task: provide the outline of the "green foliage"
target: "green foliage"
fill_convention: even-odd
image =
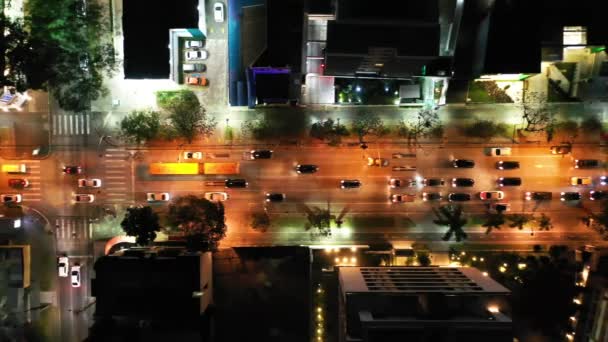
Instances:
[[[200,104],[194,92],[190,90],[172,90],[168,91],[158,91],[155,93],[158,106],[162,109],[168,111],[170,107],[180,103],[184,104],[193,108],[197,108]]]
[[[0,60],[0,70],[8,70],[8,73],[0,73],[0,85],[12,86],[16,87],[18,91],[25,91],[28,87],[26,76],[32,48],[29,34],[24,27],[22,21],[11,19],[0,13],[0,32],[3,32],[3,36],[0,40],[0,56],[4,56]]]
[[[212,135],[217,125],[215,117],[208,116],[204,108],[201,107],[197,97],[191,90],[180,90],[178,91],[169,91],[157,92],[157,101],[160,107],[169,114],[169,119],[173,128],[175,129],[175,134],[183,138],[190,144],[197,135],[209,136]]]
[[[234,138],[234,131],[232,127],[231,126],[227,126],[225,129],[224,134],[224,140],[232,142],[232,141]]]
[[[553,128],[554,132],[557,132],[572,138],[576,138],[577,135],[578,137],[578,131],[579,127],[578,122],[570,120],[566,120],[568,121],[563,121],[555,123]]]
[[[128,208],[120,225],[127,235],[136,237],[136,244],[144,246],[154,241],[156,237],[156,232],[160,231],[159,217],[152,209],[150,206],[138,206],[136,207],[132,206]]]
[[[468,93],[468,97],[471,102],[478,103],[512,103],[513,101],[509,95],[503,89],[499,87],[495,81],[475,81],[470,84]]]
[[[332,217],[329,210],[318,208],[320,207],[312,207],[307,213],[307,217],[308,221],[305,227],[307,230],[311,229],[317,229],[319,234],[322,236],[328,237],[331,236],[330,222]]]
[[[513,215],[508,215],[507,218],[510,222],[509,227],[514,228],[518,228],[519,230],[523,230],[523,229],[527,224],[533,220],[533,216],[526,214],[511,214]]]
[[[27,5],[28,9],[25,20],[30,32],[30,41],[33,51],[28,62],[28,67],[25,71],[28,87],[38,89],[47,86],[62,108],[76,112],[88,110],[92,101],[107,94],[107,90],[103,85],[104,75],[110,75],[116,70],[117,62],[112,40],[112,31],[106,13],[106,9],[97,2],[91,1],[85,2],[78,0],[30,0]]]
[[[134,142],[138,145],[145,141],[150,140],[158,136],[160,129],[160,113],[150,110],[134,110],[120,122],[120,128],[121,134],[129,140]]]
[[[348,136],[349,132],[345,126],[337,123],[332,119],[328,119],[322,122],[318,122],[314,123],[311,127],[310,134],[311,137],[322,140],[327,140],[331,144],[340,144],[342,136]]]
[[[221,202],[217,203],[192,195],[188,195],[174,198],[170,204],[167,216],[167,221],[169,225],[182,231],[186,236],[189,248],[196,250],[216,250],[221,240],[225,237],[226,231],[224,207]]]
[[[521,106],[522,118],[525,125],[524,130],[528,132],[537,132],[546,131],[554,126],[555,114],[554,108],[547,105],[546,97],[536,92],[527,92]]]
[[[586,134],[596,134],[600,132],[602,128],[602,123],[600,119],[599,119],[597,115],[593,115],[589,117],[587,117],[581,122],[580,129]]]
[[[461,205],[446,205],[438,208],[433,208],[433,211],[438,219],[433,220],[434,223],[441,226],[446,226],[449,228],[442,239],[445,241],[449,241],[453,235],[458,243],[463,239],[467,239],[467,235],[463,229],[468,220],[463,215],[463,209]]]
[[[488,140],[494,137],[501,136],[505,136],[507,131],[507,126],[503,123],[496,123],[490,120],[478,120],[464,127],[463,133],[468,136]]]
[[[416,255],[417,260],[419,265],[425,267],[426,267],[430,266],[432,262],[431,261],[429,253],[425,252],[417,252]]]
[[[388,129],[384,125],[382,119],[376,114],[368,112],[360,112],[356,114],[356,115],[352,123],[352,130],[358,137],[360,142],[363,143],[365,137],[369,135],[373,135],[377,137],[380,137],[388,133]]]
[[[251,227],[255,230],[260,230],[258,231],[264,232],[269,228],[270,224],[270,218],[266,211],[263,211],[259,212],[253,212],[252,215]]]
[[[251,118],[242,122],[241,131],[245,136],[258,140],[294,138],[299,138],[306,134],[305,130],[308,125],[308,120],[306,116],[300,109],[296,108],[291,109],[286,113],[284,108],[266,108],[260,110]]]
[[[539,230],[544,231],[548,231],[553,228],[553,225],[551,221],[551,218],[542,213],[540,217],[536,219],[539,229]]]
[[[505,219],[503,214],[501,213],[489,213],[486,215],[485,222],[481,225],[486,228],[486,234],[490,234],[493,229],[500,229],[502,225],[506,224],[505,223]]]
[[[402,137],[406,137],[409,143],[413,142],[416,143],[419,138],[425,137],[429,137],[437,139],[443,137],[444,131],[443,125],[439,118],[437,111],[429,109],[421,109],[415,118],[407,121],[403,118],[397,126],[397,134]]]

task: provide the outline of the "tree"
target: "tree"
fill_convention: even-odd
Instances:
[[[600,119],[599,119],[597,115],[592,115],[590,116],[585,118],[581,123],[580,127],[582,131],[586,134],[596,134],[600,132],[602,128],[602,123]]]
[[[160,231],[159,219],[158,215],[154,212],[150,206],[132,206],[128,208],[121,223],[121,227],[127,235],[136,237],[136,243],[143,246],[147,245],[156,239],[156,232]]]
[[[213,134],[217,125],[215,117],[208,116],[205,110],[200,104],[195,94],[191,91],[175,91],[170,98],[165,100],[160,106],[168,113],[171,124],[179,136],[183,137],[190,144],[197,135],[209,136]]]
[[[583,222],[588,226],[595,230],[600,234],[601,234],[604,239],[608,239],[608,202],[604,201],[601,206],[601,211],[598,213],[590,213],[589,215],[582,218]]]
[[[553,228],[553,225],[551,221],[551,218],[542,213],[540,217],[536,219],[536,220],[538,224],[539,230],[544,231],[548,231]]]
[[[190,249],[199,250],[216,250],[221,240],[225,237],[226,231],[224,207],[221,202],[212,202],[194,195],[188,195],[186,196],[176,197],[169,205],[167,217],[167,221],[169,225],[178,229],[183,232],[187,240]]]
[[[454,235],[457,242],[467,238],[467,234],[464,232],[463,228],[466,224],[468,220],[463,217],[463,209],[461,205],[447,205],[432,209],[438,219],[432,221],[437,225],[446,226],[449,228],[442,239],[442,240],[447,241],[451,239],[452,235]]]
[[[554,125],[554,110],[547,105],[546,98],[537,92],[526,93],[521,105],[522,117],[525,125],[523,130],[530,132],[536,132],[545,131]]]
[[[402,137],[407,137],[409,145],[413,141],[416,145],[419,138],[426,137],[441,138],[444,132],[442,123],[439,118],[437,111],[432,109],[421,109],[414,119],[407,121],[402,119],[398,125],[397,134]]]
[[[345,126],[335,122],[333,119],[328,119],[322,122],[317,122],[312,125],[310,131],[310,136],[322,140],[327,140],[331,144],[336,144],[340,143],[343,136],[348,136],[349,132]]]
[[[305,226],[307,230],[312,229],[310,228],[317,229],[320,235],[328,237],[331,236],[331,231],[330,224],[332,217],[329,210],[316,207],[311,207],[307,214],[308,221]]]
[[[258,230],[262,232],[264,232],[269,228],[270,224],[270,218],[267,212],[266,211],[263,211],[259,212],[253,212],[252,215],[252,219],[251,226],[254,230]]]
[[[93,1],[67,0],[29,0],[25,21],[30,33],[30,42],[34,53],[31,53],[25,72],[28,88],[39,89],[47,87],[63,109],[79,112],[88,110],[92,101],[108,93],[103,84],[104,75],[110,75],[115,72],[118,64],[113,45],[112,30],[105,9],[100,3]]]
[[[552,129],[568,137],[573,139],[577,137],[578,135],[579,126],[577,122],[570,120],[566,120],[568,121],[563,121],[555,123],[553,128]]]
[[[421,266],[426,267],[430,266],[432,262],[430,256],[427,252],[417,252],[416,255],[418,263]]]
[[[493,229],[500,229],[503,224],[505,223],[505,219],[503,214],[501,213],[489,213],[486,215],[485,222],[481,225],[486,228],[486,234],[490,234]]]
[[[129,140],[134,142],[138,145],[145,141],[153,139],[159,134],[161,125],[160,124],[160,113],[150,110],[134,110],[127,116],[121,120],[120,127],[121,134]]]
[[[510,222],[509,227],[513,228],[517,227],[520,231],[521,230],[533,219],[531,215],[523,214],[514,214],[507,216],[507,218]]]
[[[506,135],[507,127],[502,123],[496,123],[490,120],[478,120],[473,123],[468,125],[464,129],[464,134],[470,137],[474,137],[481,138],[485,140],[488,140],[494,137],[502,135]]]
[[[27,89],[27,84],[26,73],[30,59],[32,48],[29,34],[24,27],[22,21],[8,18],[4,14],[4,10],[0,14],[0,34],[2,38],[0,42],[0,70],[8,71],[0,73],[0,85],[5,86],[13,86],[19,91],[23,91]]]
[[[364,141],[364,137],[370,135],[374,135],[380,137],[386,134],[388,130],[386,129],[382,120],[378,115],[373,113],[367,112],[358,112],[353,120],[352,126],[352,130],[358,137],[360,142],[363,143]]]

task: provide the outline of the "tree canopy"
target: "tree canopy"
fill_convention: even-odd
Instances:
[[[432,208],[437,218],[433,222],[438,225],[445,226],[449,228],[442,239],[446,241],[450,240],[453,235],[457,242],[467,238],[467,234],[464,232],[463,228],[469,220],[463,216],[463,209],[461,205],[445,205],[438,208]]]
[[[121,227],[127,235],[136,237],[136,243],[139,245],[147,245],[156,238],[156,232],[160,231],[159,219],[158,215],[154,212],[150,206],[133,206],[128,208],[121,223]]]
[[[160,124],[160,113],[150,110],[136,110],[133,111],[121,121],[120,126],[121,134],[129,140],[134,142],[138,145],[148,140],[155,138],[159,133],[161,125]]]
[[[196,96],[192,91],[186,90],[171,92],[162,92],[169,94],[161,97],[157,94],[160,107],[168,113],[171,124],[178,136],[182,137],[190,144],[197,135],[209,136],[213,134],[217,123],[214,117],[207,115],[206,111],[200,104]]]
[[[416,117],[409,120],[401,120],[398,127],[397,132],[401,137],[406,137],[409,143],[413,142],[417,144],[417,140],[422,137],[426,137],[441,138],[444,133],[443,125],[436,110],[430,109],[421,109],[416,116]]]
[[[381,118],[376,114],[368,112],[358,112],[352,122],[352,130],[358,137],[360,142],[363,143],[366,136],[370,135],[374,135],[378,137],[385,135],[388,131],[383,122]]]
[[[308,222],[306,224],[306,229],[317,229],[318,233],[322,236],[328,237],[331,236],[331,227],[330,225],[332,217],[330,211],[326,209],[322,209],[318,207],[313,207],[308,210],[307,215]]]
[[[25,29],[22,21],[18,20],[13,20],[5,16],[3,12],[0,12],[0,31],[2,35],[2,39],[0,39],[0,55],[4,57],[0,59],[0,69],[9,71],[5,73],[0,73],[0,85],[12,86],[16,87],[18,91],[25,91],[28,87],[26,73],[28,69],[28,64],[31,58],[32,51],[29,33]]]
[[[186,196],[177,197],[170,203],[167,216],[167,220],[170,225],[182,231],[185,235],[188,241],[190,248],[198,250],[215,250],[226,234],[224,207],[221,202],[216,203],[194,195],[188,195]]]

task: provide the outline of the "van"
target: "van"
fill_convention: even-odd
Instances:
[[[2,172],[9,173],[26,173],[26,165],[24,164],[5,164],[3,165],[2,166]]]

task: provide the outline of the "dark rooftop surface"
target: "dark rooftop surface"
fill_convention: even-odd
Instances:
[[[195,28],[198,24],[198,0],[182,0],[170,2],[159,0],[124,0],[123,5],[124,63],[125,77],[135,79],[147,78],[158,79],[169,77],[169,51],[168,47],[169,37],[169,29],[178,28]]]
[[[402,0],[397,1],[392,0],[359,1],[347,0],[338,0],[338,20],[347,19],[377,19],[382,22],[391,21],[438,22],[438,1]]]

